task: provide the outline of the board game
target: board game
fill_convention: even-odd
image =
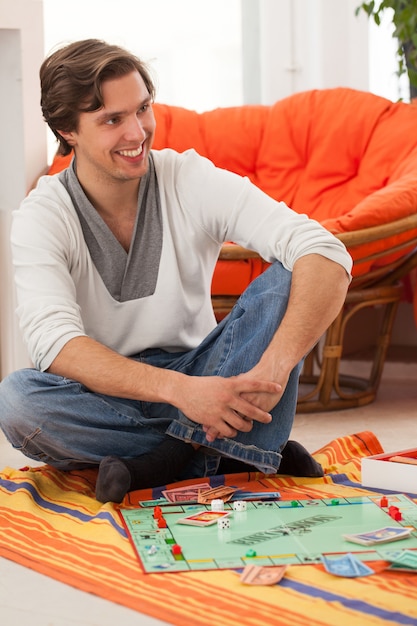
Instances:
[[[381,496],[366,496],[332,499],[246,501],[246,510],[236,511],[232,502],[225,502],[224,510],[229,513],[230,527],[219,528],[217,524],[200,527],[180,523],[185,517],[212,509],[209,505],[183,503],[162,505],[159,512],[165,524],[159,523],[152,508],[119,509],[130,540],[146,573],[152,573],[243,568],[249,564],[264,566],[291,564],[305,564],[320,563],[323,555],[327,557],[350,553],[365,561],[385,559],[402,550],[417,550],[417,504],[403,494],[388,495],[388,501],[381,504]],[[344,539],[343,535],[364,533],[386,527],[413,528],[410,536],[399,541],[377,545],[359,545]],[[390,507],[400,512],[397,517],[398,521],[388,514]]]

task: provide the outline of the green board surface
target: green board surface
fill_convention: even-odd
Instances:
[[[417,504],[403,494],[389,495],[389,505],[398,507],[402,515],[401,521],[394,521],[388,513],[388,507],[380,508],[381,496],[375,497],[371,496],[331,499],[286,501],[248,501],[246,511],[234,511],[232,503],[225,503],[225,510],[231,511],[229,528],[221,529],[215,524],[204,528],[177,523],[180,519],[200,511],[211,510],[208,505],[169,505],[161,507],[167,528],[159,528],[152,509],[121,509],[120,513],[133,546],[146,573],[226,569],[240,569],[249,564],[263,565],[308,564],[321,562],[322,555],[338,555],[350,552],[365,561],[384,559],[395,554],[400,550],[417,550],[417,530],[409,537],[399,541],[372,546],[363,546],[345,540],[342,535],[373,531],[385,527],[417,527]],[[173,544],[181,547],[181,554],[175,555],[172,551]]]

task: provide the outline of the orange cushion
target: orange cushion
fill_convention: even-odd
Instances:
[[[334,232],[348,232],[390,222],[415,213],[417,205],[417,107],[400,102],[395,103],[370,93],[344,88],[313,90],[292,95],[270,106],[256,105],[222,108],[200,113],[183,108],[155,103],[154,109],[157,125],[154,148],[172,147],[180,152],[191,147],[214,162],[218,166],[248,177],[263,190],[277,200],[283,200],[296,211],[306,213]],[[219,262],[213,280],[213,294],[239,294],[256,274],[264,268],[251,261]],[[383,265],[405,252],[389,253],[390,249],[405,240],[405,235],[395,235],[380,243],[366,244],[350,251],[355,261],[353,274],[363,274],[376,265]],[[67,166],[71,157],[55,157],[49,173],[54,173]],[[377,251],[388,251],[377,261],[362,264],[359,260]]]
[[[52,175],[58,173],[64,169],[69,166],[72,158],[72,152],[70,155],[64,156],[57,154],[55,155],[52,163],[48,171],[48,175]]]

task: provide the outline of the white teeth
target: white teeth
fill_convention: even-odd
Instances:
[[[141,145],[140,147],[135,150],[125,150],[118,152],[123,156],[132,157],[136,157],[140,155],[141,154],[143,149]]]

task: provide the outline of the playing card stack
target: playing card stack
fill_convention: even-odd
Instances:
[[[328,573],[338,576],[345,577],[357,577],[370,575],[375,573],[374,570],[358,559],[353,554],[349,553],[338,558],[329,558],[323,555],[322,560],[325,568]]]
[[[364,533],[352,534],[344,534],[343,537],[348,541],[363,545],[373,545],[395,541],[409,537],[413,529],[401,527],[387,527]]]

